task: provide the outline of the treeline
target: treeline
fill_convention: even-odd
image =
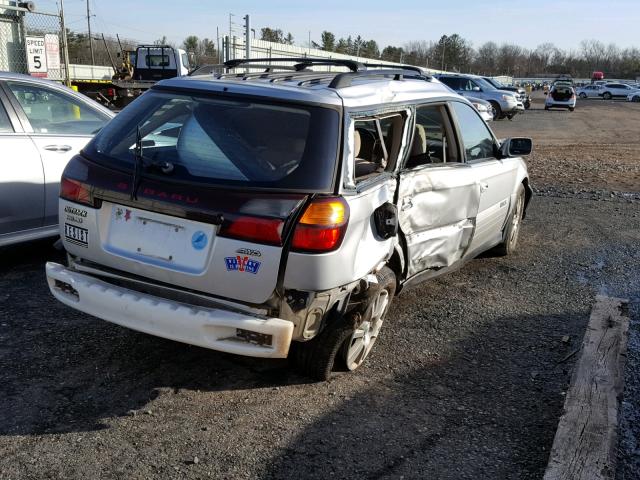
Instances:
[[[318,42],[312,42],[312,47],[333,52],[451,71],[470,72],[488,75],[508,75],[519,77],[542,75],[553,75],[567,73],[575,77],[590,77],[593,71],[604,71],[607,77],[634,78],[640,74],[640,48],[621,48],[614,44],[605,44],[597,40],[583,40],[577,50],[564,50],[551,43],[543,43],[532,49],[509,43],[498,44],[492,41],[486,42],[475,49],[471,42],[457,34],[444,35],[437,41],[412,41],[400,46],[389,45],[381,49],[376,41],[364,39],[359,35],[355,37],[337,38],[332,32],[323,31]],[[284,43],[293,43],[293,37],[288,33],[287,42],[281,41],[277,35],[262,39]],[[281,30],[269,28],[269,32]]]

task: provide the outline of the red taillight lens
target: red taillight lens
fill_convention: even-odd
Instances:
[[[295,229],[292,244],[292,250],[296,251],[316,253],[332,251],[339,247],[343,239],[347,226],[349,213],[348,204],[341,198],[316,199],[308,206]]]
[[[78,181],[62,177],[61,182],[60,197],[66,200],[91,206],[94,206],[93,198],[89,189],[86,185]]]
[[[257,217],[240,217],[223,226],[220,232],[221,236],[229,237],[251,241],[258,243],[277,245],[281,245],[282,241],[281,237],[283,225],[283,221],[279,219],[269,219]]]
[[[107,96],[110,97],[115,97],[115,89],[111,88],[108,88],[107,91]]]

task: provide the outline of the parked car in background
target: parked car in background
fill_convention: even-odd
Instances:
[[[490,102],[482,99],[468,96],[466,97],[476,109],[485,122],[493,121],[494,116],[494,112],[493,107]]]
[[[570,83],[566,82],[557,82],[552,85],[548,94],[545,100],[545,110],[549,110],[551,108],[565,108],[570,111],[574,111],[576,104],[576,95],[574,90]]]
[[[583,99],[590,98],[601,98],[603,89],[601,85],[592,84],[594,85],[588,85],[577,88],[576,92],[579,97]]]
[[[294,71],[272,67],[262,74],[185,77],[162,81],[121,112],[64,170],[59,212],[73,212],[60,228],[68,264],[46,263],[47,280],[53,296],[70,307],[135,330],[215,350],[255,357],[288,358],[305,374],[324,381],[335,367],[354,371],[367,359],[379,335],[394,296],[403,288],[451,271],[489,248],[499,255],[514,253],[531,190],[523,157],[531,152],[531,139],[515,138],[499,141],[469,102],[411,66],[371,71],[355,61],[299,58]],[[350,68],[350,72],[312,71],[315,62],[325,67],[328,63]],[[225,65],[243,71],[251,61],[236,60]],[[264,66],[265,59],[250,60]]]
[[[606,83],[603,87],[601,95],[605,100],[609,100],[613,98],[627,98],[629,94],[633,93],[638,90],[626,84],[620,83]]]
[[[439,74],[435,77],[460,95],[483,99],[490,102],[494,111],[494,120],[505,118],[511,119],[517,114],[524,111],[524,106],[513,92],[509,92],[497,89],[492,85],[479,76],[462,74]]]
[[[627,97],[627,101],[634,102],[640,102],[640,89],[630,93],[629,94]]]
[[[525,109],[529,109],[531,105],[531,101],[530,97],[525,88],[516,86],[508,86],[503,84],[499,81],[493,77],[485,76],[483,79],[498,89],[507,91],[514,92],[522,103]]]
[[[86,97],[56,83],[24,75],[0,72],[0,161],[2,165],[0,176],[0,246],[51,236],[58,235],[58,212],[60,177],[68,161],[114,116],[112,112]]]

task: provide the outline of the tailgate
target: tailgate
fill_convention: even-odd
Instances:
[[[66,249],[73,255],[104,266],[171,285],[249,303],[264,303],[272,294],[277,285],[282,249],[281,245],[270,245],[220,235],[222,226],[211,218],[223,218],[222,225],[236,218],[255,218],[280,219],[284,225],[291,214],[304,203],[305,195],[266,196],[244,193],[217,192],[207,197],[193,195],[189,198],[202,198],[196,207],[185,204],[179,206],[143,197],[160,190],[142,187],[139,201],[131,202],[128,195],[113,191],[100,191],[96,197],[101,198],[99,208],[92,208],[61,199],[59,208],[61,235]],[[216,204],[216,208],[209,206],[209,202]]]

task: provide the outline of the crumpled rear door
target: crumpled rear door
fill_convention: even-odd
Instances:
[[[426,269],[447,267],[460,259],[471,242],[480,200],[480,186],[472,169],[466,164],[453,163],[449,164],[428,166],[400,173],[399,204],[400,227],[406,238],[408,254],[408,278]]]

